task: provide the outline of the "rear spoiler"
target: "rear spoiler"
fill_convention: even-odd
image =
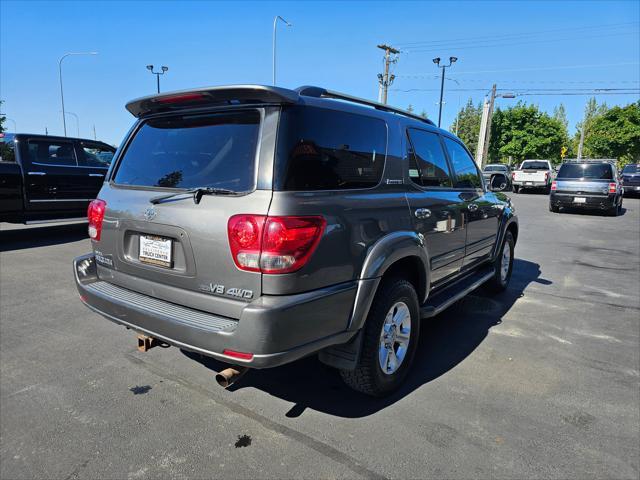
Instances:
[[[265,103],[291,104],[299,102],[299,93],[295,91],[278,87],[258,85],[235,85],[233,86],[220,86],[178,91],[139,98],[126,103],[126,109],[133,115],[139,118],[148,114],[164,112],[202,105],[231,105]]]

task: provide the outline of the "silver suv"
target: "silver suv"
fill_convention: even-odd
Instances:
[[[141,350],[159,341],[222,360],[233,366],[219,375],[220,384],[227,385],[247,368],[275,367],[312,354],[339,370],[348,385],[370,395],[385,395],[399,386],[408,373],[417,347],[421,320],[435,315],[485,282],[497,292],[506,288],[511,275],[518,225],[509,198],[485,186],[481,172],[461,141],[424,118],[386,106],[316,87],[302,87],[296,90],[259,86],[227,86],[163,94],[131,101],[126,108],[138,119],[117,152],[98,197],[88,208],[89,230],[94,252],[74,260],[74,271],[81,300],[94,312],[138,332]],[[497,191],[506,179],[498,173],[491,180]]]

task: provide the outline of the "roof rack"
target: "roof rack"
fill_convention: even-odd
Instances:
[[[395,113],[415,119],[429,124],[435,126],[434,122],[428,119],[410,112],[384,104],[361,98],[325,89],[320,87],[310,86],[302,86],[295,90],[299,95],[311,97],[337,99],[372,107],[379,110]]]
[[[587,159],[583,158],[581,159],[566,159],[561,163],[604,163],[602,162],[611,163],[617,163],[617,159]]]

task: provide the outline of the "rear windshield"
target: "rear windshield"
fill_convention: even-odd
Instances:
[[[524,170],[548,170],[550,165],[546,162],[531,161],[527,161],[523,163],[521,168]]]
[[[489,172],[498,171],[498,172],[507,170],[506,166],[501,166],[497,165],[499,166],[488,166],[484,167],[483,171],[485,172]]]
[[[607,164],[593,164],[563,163],[558,173],[557,178],[577,178],[598,179],[609,180],[613,179],[613,174],[611,165]]]
[[[640,164],[628,164],[623,168],[622,173],[625,174],[635,174],[640,173]]]
[[[117,184],[137,186],[177,188],[214,187],[240,191],[251,191],[255,185],[255,164],[260,118],[258,111],[243,111],[202,115],[176,116],[147,120],[137,132],[120,160],[114,179]]]
[[[284,109],[279,128],[278,149],[276,164],[275,186],[277,190],[299,191],[353,189],[374,187],[379,183],[383,172],[386,150],[386,124],[382,120],[350,113],[312,107],[301,107],[297,106]]]

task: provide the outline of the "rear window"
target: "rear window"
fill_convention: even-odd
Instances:
[[[318,108],[297,106],[284,109],[279,129],[278,148],[276,164],[275,189],[294,191],[356,189],[374,187],[380,182],[384,165],[386,150],[386,124],[382,120],[349,113]]]
[[[613,179],[613,174],[611,165],[607,164],[595,164],[563,163],[559,171],[557,177],[558,179],[565,178],[576,178],[599,179],[609,180]]]
[[[243,111],[201,115],[176,116],[147,120],[135,134],[119,163],[114,179],[115,183],[123,185],[174,188],[215,187],[241,191],[251,191],[255,185],[255,165],[260,119],[258,111]]]
[[[640,173],[640,164],[628,164],[623,168],[622,173],[625,174],[635,174]]]
[[[524,161],[521,168],[524,170],[548,170],[550,165],[546,162],[530,161],[526,161],[525,163]]]
[[[493,166],[488,166],[484,167],[483,171],[486,172],[503,172],[507,171],[507,170],[506,166],[502,166],[497,165]]]

